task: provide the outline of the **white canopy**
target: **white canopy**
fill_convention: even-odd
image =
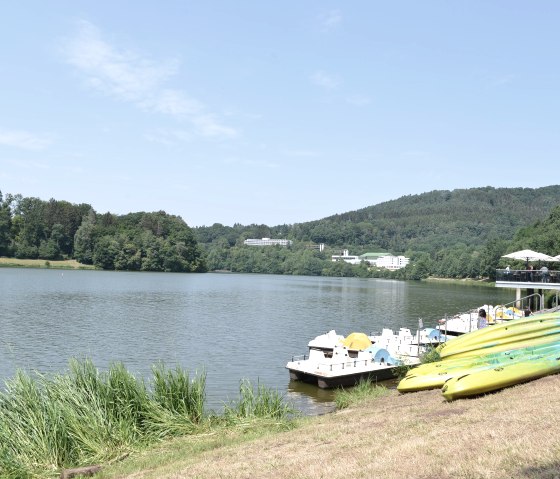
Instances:
[[[528,261],[546,261],[551,262],[558,261],[558,259],[554,257],[542,253],[526,249],[528,250],[523,250],[510,253],[502,256],[506,258]]]

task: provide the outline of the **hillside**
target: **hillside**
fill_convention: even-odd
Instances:
[[[411,195],[358,210],[332,216],[316,221],[294,225],[290,237],[303,241],[307,240],[338,246],[374,247],[395,252],[403,252],[408,250],[432,252],[462,244],[468,246],[482,245],[490,239],[511,240],[517,230],[547,217],[555,206],[560,205],[560,184],[536,189],[524,188],[480,188],[434,191],[418,195]]]
[[[265,225],[235,225],[231,227],[216,224],[212,226],[194,228],[197,239],[201,244],[209,244],[220,239],[232,246],[246,238],[281,237],[303,242],[323,243],[334,248],[353,248],[356,253],[372,250],[384,250],[396,253],[409,251],[434,253],[441,249],[462,245],[467,246],[479,246],[491,239],[511,240],[517,231],[547,217],[555,206],[560,205],[560,184],[541,188],[495,188],[491,187],[434,191],[416,195],[410,195],[357,210],[331,216],[313,221],[288,225],[269,226]]]
[[[491,187],[436,191],[409,196],[310,222],[277,226],[237,224],[231,227],[218,224],[193,229],[197,240],[206,253],[209,270],[227,270],[236,272],[336,276],[382,277],[401,279],[420,279],[432,276],[451,278],[492,278],[503,254],[514,249],[534,248],[555,256],[560,248],[556,236],[560,204],[560,184],[541,188],[495,188]],[[357,255],[367,252],[386,252],[405,255],[413,261],[403,270],[391,271],[331,261],[331,255],[340,253],[343,248]],[[294,246],[289,249],[243,247],[244,238],[291,238]],[[325,251],[319,252],[309,247],[315,244],[325,244]]]

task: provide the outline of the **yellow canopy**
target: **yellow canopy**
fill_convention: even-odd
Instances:
[[[372,343],[366,334],[354,332],[348,335],[341,343],[349,349],[358,350],[362,350],[366,349],[372,345]]]

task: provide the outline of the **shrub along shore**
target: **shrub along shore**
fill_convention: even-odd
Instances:
[[[446,402],[438,390],[406,394],[367,383],[336,393],[337,412],[318,417],[299,418],[278,392],[242,380],[239,399],[225,405],[222,414],[204,412],[205,374],[190,378],[186,371],[155,364],[151,381],[137,379],[119,363],[111,365],[107,371],[100,371],[88,360],[72,359],[67,373],[50,376],[18,372],[0,394],[0,478],[38,478],[57,477],[64,468],[98,465],[102,468],[95,476],[100,479],[229,478],[263,477],[285,479],[347,478],[349,474],[370,477],[425,479],[436,477],[447,479],[505,478],[552,479],[560,472],[560,401],[560,375],[551,376],[473,399]]]
[[[107,371],[99,371],[89,359],[71,359],[68,372],[49,376],[37,373],[31,374],[21,371],[5,383],[5,389],[0,394],[0,477],[16,478],[55,477],[61,470],[100,463],[108,464],[170,438],[208,434],[258,418],[275,421],[283,421],[294,412],[284,403],[280,394],[261,385],[254,386],[245,380],[240,383],[240,399],[224,406],[223,415],[205,412],[205,374],[190,378],[189,373],[179,367],[171,371],[161,364],[153,366],[151,382],[133,376],[121,363],[112,364]]]

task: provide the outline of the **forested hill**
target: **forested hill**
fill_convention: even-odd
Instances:
[[[88,204],[74,204],[64,201],[52,199],[47,202],[37,198],[8,194],[4,197],[0,190],[0,256],[14,256],[21,259],[43,259],[47,260],[75,259],[84,264],[93,265],[101,269],[183,272],[206,272],[205,261],[191,229],[180,217],[168,214],[163,211],[149,213],[143,212],[116,215],[109,213],[99,214]]]
[[[555,206],[560,205],[560,184],[536,189],[526,188],[496,188],[490,187],[452,190],[439,190],[417,195],[411,195],[358,210],[332,216],[320,220],[293,225],[289,236],[296,240],[324,243],[334,246],[355,247],[359,251],[366,249],[380,249],[398,253],[410,250],[434,253],[439,250],[457,245],[475,246],[484,244],[490,239],[512,239],[517,230],[547,217]]]
[[[376,205],[310,222],[277,226],[236,224],[232,227],[219,224],[191,229],[181,218],[161,211],[152,213],[138,212],[125,215],[99,214],[88,204],[74,204],[52,199],[47,202],[36,198],[0,193],[0,256],[15,256],[19,258],[63,259],[74,258],[83,263],[106,269],[157,271],[187,271],[226,270],[238,272],[341,276],[380,276],[415,279],[432,275],[444,277],[491,277],[506,250],[530,248],[554,255],[560,253],[559,225],[560,219],[560,184],[541,188],[479,188],[438,191],[404,197]],[[331,261],[331,255],[340,253],[343,248],[357,255],[367,252],[386,252],[411,257],[410,266],[395,272]],[[265,237],[293,240],[292,248],[258,248],[243,246],[244,239]],[[325,245],[324,251],[313,247],[321,242]]]
[[[277,226],[236,224],[232,227],[215,224],[209,227],[194,228],[195,237],[206,252],[207,264],[210,270],[221,269],[240,272],[342,276],[386,277],[408,279],[418,279],[430,276],[457,278],[492,278],[503,254],[516,248],[531,248],[555,255],[560,253],[560,241],[554,239],[551,232],[558,231],[558,217],[560,213],[560,185],[539,188],[495,188],[491,187],[437,191],[407,196],[373,206],[304,223]],[[367,252],[386,252],[405,255],[411,259],[410,266],[395,272],[331,261],[331,255],[340,253],[341,249],[348,249],[351,254],[358,255]],[[243,239],[264,237],[292,239],[293,248],[257,248],[243,246]],[[309,247],[314,244],[325,244],[324,252]]]

